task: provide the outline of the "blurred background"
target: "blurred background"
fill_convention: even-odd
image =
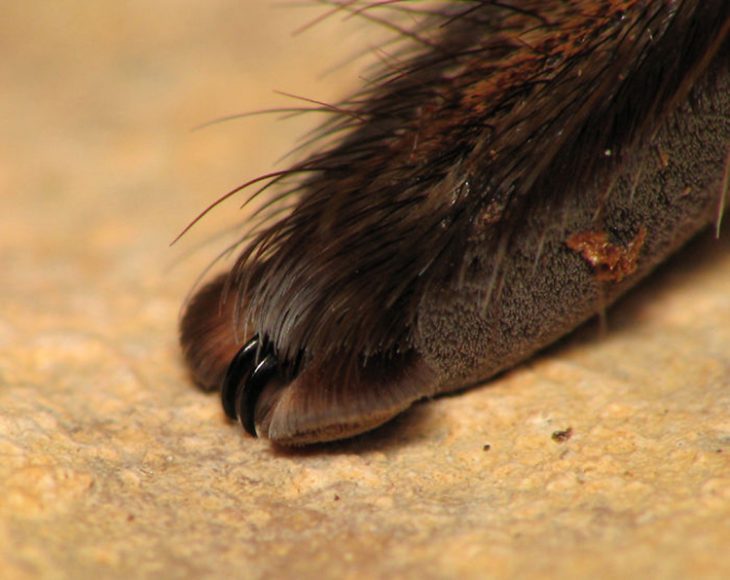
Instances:
[[[295,31],[323,12],[311,4],[290,7],[278,2],[213,0],[205,3],[183,0],[147,2],[40,1],[31,3],[5,2],[0,8],[0,68],[4,87],[0,100],[3,135],[0,141],[0,178],[3,232],[16,274],[35,261],[45,280],[57,266],[71,267],[73,253],[95,258],[89,267],[108,271],[112,262],[129,257],[143,270],[164,269],[185,248],[166,248],[181,228],[213,199],[239,183],[273,168],[275,161],[294,146],[296,138],[318,121],[314,115],[276,123],[276,117],[267,115],[219,124],[196,132],[192,128],[220,117],[273,107],[298,106],[303,103],[277,94],[275,90],[331,101],[344,95],[347,73],[324,74],[345,61],[356,39],[341,30],[349,25],[328,20],[297,36]],[[240,196],[200,224],[188,248],[236,217]],[[323,52],[322,45],[337,48]]]

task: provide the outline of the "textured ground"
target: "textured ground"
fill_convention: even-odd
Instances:
[[[350,442],[289,454],[247,437],[224,420],[217,400],[192,390],[179,357],[175,330],[180,303],[197,275],[224,244],[223,239],[199,249],[200,244],[238,219],[235,202],[214,213],[176,247],[167,246],[183,225],[214,197],[237,183],[267,170],[312,120],[247,119],[191,133],[192,126],[224,114],[290,103],[272,88],[332,100],[342,92],[332,77],[315,76],[340,62],[360,40],[332,21],[293,39],[289,33],[316,13],[306,10],[287,12],[268,2],[170,0],[99,2],[37,0],[0,6],[0,120],[0,260],[4,274],[0,294],[0,577],[149,577],[305,575],[327,577],[405,576],[730,577],[730,257],[730,236],[701,238],[611,313],[606,338],[592,327],[484,388],[422,405],[379,431]],[[571,427],[573,436],[552,436]]]

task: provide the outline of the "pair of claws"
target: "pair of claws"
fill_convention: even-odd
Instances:
[[[239,421],[247,433],[257,438],[255,422],[256,403],[268,382],[279,372],[279,362],[273,350],[256,334],[252,339],[243,346],[232,360],[229,366],[221,388],[221,395],[222,405],[226,415],[231,419]]]

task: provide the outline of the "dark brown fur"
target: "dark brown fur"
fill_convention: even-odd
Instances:
[[[441,2],[412,30],[400,64],[339,107],[343,112],[323,128],[333,144],[273,178],[282,201],[296,200],[287,215],[261,227],[228,274],[214,281],[193,299],[182,322],[182,346],[196,381],[207,389],[219,388],[235,351],[254,333],[285,371],[270,381],[256,402],[255,421],[258,433],[284,443],[304,443],[348,436],[380,424],[418,399],[482,380],[517,362],[574,328],[620,295],[702,227],[716,219],[729,142],[730,3],[725,0],[514,0]],[[620,275],[604,276],[607,255],[620,262]],[[391,9],[414,10],[423,3],[393,3]],[[358,2],[342,2],[347,10],[361,9]]]

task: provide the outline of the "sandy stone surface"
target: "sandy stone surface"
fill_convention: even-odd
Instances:
[[[316,118],[279,121],[264,115],[191,132],[191,127],[226,114],[293,104],[273,89],[331,101],[343,94],[340,77],[354,77],[349,66],[324,77],[364,41],[333,20],[292,38],[291,32],[322,10],[287,10],[259,0],[84,2],[5,2],[0,9],[0,191],[0,486],[0,578],[243,577],[600,577],[730,578],[730,235],[700,238],[609,315],[609,334],[601,337],[594,325],[485,387],[421,405],[381,430],[349,442],[289,453],[248,437],[223,418],[217,399],[193,390],[178,355],[176,328],[180,305],[197,275],[227,242],[216,234],[240,223],[239,198],[214,212],[172,249],[168,242],[212,199],[244,180],[267,171]]]

